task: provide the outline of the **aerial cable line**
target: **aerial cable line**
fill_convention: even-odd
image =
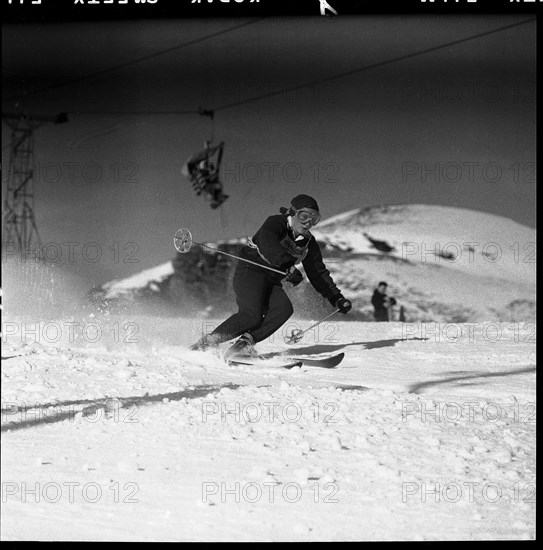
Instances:
[[[310,82],[292,86],[250,98],[218,106],[212,109],[204,109],[200,107],[198,110],[176,111],[143,111],[139,112],[121,111],[78,111],[73,114],[110,115],[185,115],[198,114],[204,116],[210,116],[213,120],[214,112],[240,106],[252,102],[312,86],[391,64],[396,63],[466,42],[477,39],[535,21],[537,20],[533,18],[508,25],[442,44],[365,66],[315,80]]]
[[[198,110],[187,110],[165,111],[83,111],[77,110],[79,111],[70,111],[69,114],[74,115],[128,115],[126,116],[163,115],[167,116],[170,115],[184,115],[203,114]]]
[[[42,93],[50,90],[69,85],[125,68],[135,64],[140,63],[183,48],[203,42],[242,28],[258,22],[264,18],[258,18],[202,37],[194,39],[184,43],[135,59],[92,73],[54,84],[38,89],[2,100],[2,103],[22,99]]]
[[[474,35],[415,52],[362,67],[309,82],[285,88],[250,98],[218,106],[210,111],[214,112],[227,109],[243,105],[252,102],[286,93],[307,87],[311,87],[322,83],[352,75],[361,72],[377,68],[409,59],[456,45],[483,37],[534,21],[537,19],[526,20]]]

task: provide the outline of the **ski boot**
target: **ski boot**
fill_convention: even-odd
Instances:
[[[232,359],[240,357],[254,357],[258,356],[258,352],[254,348],[255,343],[253,337],[249,333],[245,333],[229,348],[225,354],[225,359]]]

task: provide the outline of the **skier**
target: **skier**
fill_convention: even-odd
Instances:
[[[396,302],[394,298],[389,299],[389,298],[386,294],[387,286],[387,282],[381,281],[378,285],[373,294],[371,301],[374,308],[374,318],[376,322],[385,322],[389,321],[389,308],[391,304],[391,300],[394,300],[394,305]]]
[[[203,350],[214,347],[233,338],[240,337],[226,353],[226,357],[253,356],[257,355],[254,345],[275,333],[293,314],[293,307],[281,284],[283,279],[296,287],[304,278],[294,264],[302,263],[309,280],[315,289],[344,315],[352,309],[352,303],[344,297],[333,281],[323,261],[321,251],[309,229],[320,221],[319,208],[315,199],[302,193],[292,199],[290,208],[280,208],[281,214],[269,216],[254,236],[240,252],[241,257],[288,273],[286,277],[244,262],[239,262],[234,273],[233,285],[239,310],[209,334],[203,337],[190,348],[194,350]]]

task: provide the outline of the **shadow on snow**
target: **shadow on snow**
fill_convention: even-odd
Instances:
[[[412,385],[408,390],[409,393],[418,393],[429,388],[443,384],[467,381],[477,379],[502,377],[528,373],[537,371],[535,366],[530,366],[524,368],[511,371],[495,373],[472,373],[465,375],[465,371],[459,371],[458,374],[463,374],[460,376],[454,376],[438,380],[433,380]],[[458,384],[461,385],[469,385],[469,383]]]
[[[75,400],[53,403],[35,404],[31,407],[14,407],[2,408],[2,432],[19,430],[44,424],[60,422],[66,420],[74,420],[76,414],[81,412],[83,416],[91,416],[96,414],[98,410],[112,411],[114,408],[125,409],[140,405],[144,406],[151,403],[160,402],[166,399],[170,401],[179,401],[184,398],[193,399],[219,392],[222,388],[236,389],[241,386],[237,384],[226,384],[224,385],[207,385],[195,387],[194,389],[160,394],[128,397],[108,397],[99,399]],[[17,422],[6,422],[10,415],[16,415],[17,413],[33,415],[37,418]],[[76,411],[75,406],[84,406]],[[69,409],[62,412],[63,407]],[[10,403],[2,403],[5,405]]]
[[[430,339],[428,338],[415,337],[413,338],[400,338],[381,340],[370,342],[357,342],[337,344],[317,344],[304,347],[289,348],[287,352],[283,351],[277,352],[273,352],[261,355],[261,357],[270,358],[282,355],[290,355],[319,354],[329,352],[333,352],[341,350],[350,346],[356,346],[363,345],[365,349],[373,349],[385,347],[393,347],[397,342],[416,341],[425,341]]]

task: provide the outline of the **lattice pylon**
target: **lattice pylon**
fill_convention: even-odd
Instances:
[[[41,255],[42,245],[34,213],[34,130],[41,124],[21,116],[7,121],[12,129],[7,179],[7,189],[4,202],[3,223],[3,244],[5,253],[12,254],[19,254],[24,260],[29,256],[37,259]]]

